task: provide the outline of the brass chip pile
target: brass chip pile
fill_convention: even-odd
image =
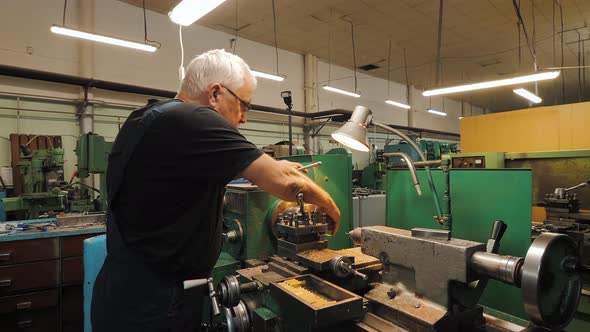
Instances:
[[[306,281],[304,280],[290,279],[279,283],[284,287],[291,293],[296,295],[304,300],[308,304],[317,309],[336,303],[336,301],[330,300],[323,296],[306,288],[305,287]]]

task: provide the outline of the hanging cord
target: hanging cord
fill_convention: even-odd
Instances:
[[[160,42],[153,40],[148,39],[147,26],[146,11],[145,0],[143,0],[143,10],[144,30],[144,42],[149,43],[156,44],[157,49],[161,48],[162,44]]]
[[[391,51],[391,47],[392,43],[390,39],[389,42],[388,56],[387,75],[387,94],[388,98],[390,94],[390,77]]]
[[[357,70],[356,60],[356,52],[355,43],[354,30],[354,26],[353,22],[348,20],[343,17],[341,17],[341,19],[349,23],[350,23],[351,29],[352,50],[353,56],[353,62],[354,82],[354,91],[356,94],[357,90],[357,75],[356,68]]]
[[[235,25],[234,27],[235,33],[233,45],[233,53],[236,54],[237,43],[238,39],[238,0],[235,0]]]
[[[561,41],[561,67],[564,67],[564,39],[563,34],[564,26],[563,13],[563,9],[561,3],[557,3],[559,4],[560,15],[561,35],[560,37]],[[561,75],[562,91],[562,103],[565,104],[565,81],[564,76],[566,75]]]
[[[582,94],[582,89],[581,70],[582,70],[581,65],[581,35],[578,30],[576,30],[578,37],[578,54],[577,58],[578,62],[578,101],[581,102]]]
[[[403,51],[404,59],[404,67],[406,83],[406,102],[409,106],[410,102],[410,88],[408,70],[406,53],[406,49],[404,47]]]
[[[185,69],[183,65],[184,63],[184,50],[183,46],[182,29],[182,25],[179,25],[179,38],[181,53],[181,59],[179,69],[179,80],[183,80],[185,76]]]
[[[520,22],[517,22],[518,36],[518,68],[520,71],[521,65],[521,35]]]
[[[521,13],[520,8],[516,1],[517,0],[513,0],[513,5],[517,18],[520,23],[522,27],[523,33],[525,37],[525,40],[527,44],[529,51],[530,52],[532,57],[535,58],[534,50],[532,48],[526,27],[523,20]]]
[[[276,16],[275,1],[276,0],[271,0],[272,2],[273,19],[274,39],[276,58],[276,72],[280,77],[279,72],[279,55],[278,51],[277,34]]]
[[[62,26],[65,27],[66,14],[67,4],[67,0],[64,0],[63,14],[62,21]]]
[[[329,30],[329,36],[328,55],[328,83],[326,84],[330,85],[331,77],[331,51],[332,39],[331,30]]]

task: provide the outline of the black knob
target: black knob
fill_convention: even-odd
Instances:
[[[493,226],[492,231],[490,237],[490,239],[499,241],[503,236],[507,228],[507,224],[500,220],[495,220]]]

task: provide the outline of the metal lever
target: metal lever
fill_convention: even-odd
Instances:
[[[212,311],[212,316],[215,317],[219,316],[221,313],[220,308],[217,297],[217,292],[216,294],[215,288],[213,284],[213,277],[212,279],[211,277],[207,279],[207,283],[209,290],[209,296],[211,301]]]
[[[491,234],[486,246],[486,251],[489,253],[497,253],[499,249],[500,242],[507,228],[507,224],[500,220],[496,220],[493,225]]]
[[[215,288],[213,284],[213,280],[211,277],[206,279],[198,279],[186,280],[182,283],[185,290],[188,289],[201,286],[207,284],[212,307],[212,313],[214,317],[215,317],[221,314],[217,297],[217,292],[216,294]]]
[[[297,204],[299,205],[300,211],[299,211],[303,216],[304,210],[304,205],[303,198],[304,196],[302,192],[301,192],[297,194]]]

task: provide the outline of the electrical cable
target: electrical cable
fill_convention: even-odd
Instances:
[[[409,106],[410,102],[410,91],[409,86],[410,88],[409,81],[408,68],[407,63],[406,50],[404,47],[403,51],[404,59],[404,66],[406,85],[406,102]]]
[[[233,47],[233,53],[236,54],[237,43],[238,39],[238,0],[235,0],[235,29],[234,27],[235,33]]]
[[[352,22],[350,22],[351,24],[352,48],[353,46],[353,57],[354,77],[354,92],[356,93],[358,89],[357,86],[357,73],[356,68],[357,70],[356,57],[355,39],[354,36],[354,26]]]
[[[357,90],[357,74],[356,70],[357,68],[356,61],[356,50],[355,45],[354,30],[354,26],[353,22],[348,20],[343,17],[341,17],[341,19],[351,24],[351,33],[353,62],[354,82],[354,91],[356,94]]]
[[[560,37],[561,41],[561,67],[564,67],[564,40],[563,33],[562,33]],[[565,104],[565,99],[566,101],[565,94],[565,77],[564,79],[565,74],[561,75],[562,91],[562,103]],[[562,3],[558,3],[560,8],[560,19],[561,29],[559,29],[563,32],[564,26],[563,13],[563,8],[561,4]]]
[[[183,80],[185,76],[185,69],[183,65],[184,63],[184,50],[183,46],[182,29],[182,25],[179,25],[179,38],[181,53],[181,59],[179,69],[179,80]]]
[[[151,43],[156,44],[158,49],[161,48],[162,44],[160,42],[153,40],[148,39],[147,29],[147,25],[146,12],[145,0],[143,0],[143,12],[144,30],[144,42],[149,43],[147,42]]]
[[[275,51],[276,55],[276,72],[279,77],[279,55],[278,51],[277,34],[276,16],[275,1],[276,0],[271,0],[272,2],[273,22]]]
[[[390,90],[390,73],[391,55],[391,47],[392,43],[390,39],[389,41],[388,56],[387,75],[387,95],[389,98]]]
[[[512,3],[517,17],[522,26],[522,28],[529,51],[530,52],[532,57],[535,58],[534,50],[531,47],[531,45],[527,30],[523,20],[519,6],[516,1],[517,0],[513,0]]]
[[[62,22],[62,26],[65,27],[66,14],[67,4],[67,0],[64,0],[63,15]]]

